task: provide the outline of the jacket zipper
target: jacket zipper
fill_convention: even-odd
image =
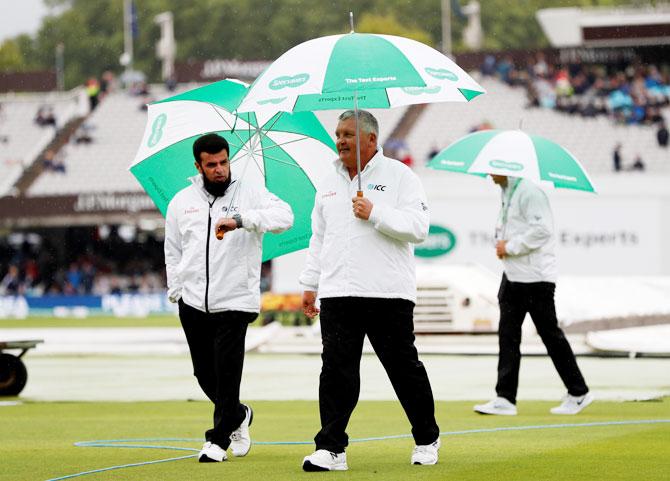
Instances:
[[[208,215],[207,238],[206,243],[206,276],[205,301],[205,309],[206,313],[209,313],[208,302],[208,295],[210,279],[209,272],[209,248],[211,232],[211,220],[212,222],[211,213],[211,209],[216,199],[210,203],[208,202],[209,206]]]

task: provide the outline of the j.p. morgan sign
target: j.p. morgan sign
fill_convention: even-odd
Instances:
[[[456,237],[454,233],[447,228],[437,225],[430,225],[428,237],[426,239],[423,243],[417,245],[415,249],[415,255],[418,257],[435,257],[445,255],[452,251],[456,245]]]

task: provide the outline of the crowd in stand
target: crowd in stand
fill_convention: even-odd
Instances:
[[[67,235],[64,244],[65,249],[59,250],[58,246],[47,238],[34,234],[28,235],[17,245],[6,238],[0,240],[0,296],[27,295],[95,295],[137,293],[144,294],[164,292],[165,287],[163,250],[162,241],[149,234],[142,242],[136,241],[127,242],[119,236],[117,230],[113,228],[105,240],[96,235],[77,231]]]
[[[528,106],[550,108],[566,113],[590,117],[605,115],[622,124],[659,124],[659,129],[664,128],[661,109],[670,103],[670,67],[665,65],[661,68],[655,65],[632,62],[624,67],[616,69],[602,65],[586,64],[577,61],[562,65],[548,62],[542,52],[528,58],[524,66],[516,65],[511,56],[506,56],[498,60],[490,55],[485,58],[481,68],[482,75],[496,76],[511,86],[521,86],[527,89]]]

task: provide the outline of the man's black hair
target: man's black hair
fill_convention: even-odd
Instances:
[[[226,139],[215,133],[210,133],[200,137],[193,143],[193,154],[197,163],[200,164],[202,160],[200,156],[204,152],[211,154],[216,154],[224,150],[229,154],[229,145]]]

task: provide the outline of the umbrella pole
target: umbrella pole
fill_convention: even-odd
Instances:
[[[354,100],[355,121],[356,137],[356,156],[357,172],[358,184],[357,197],[363,198],[361,182],[361,174],[360,151],[359,123],[358,105],[357,102],[357,91],[355,91]]]

